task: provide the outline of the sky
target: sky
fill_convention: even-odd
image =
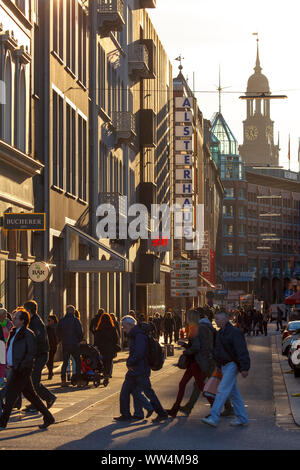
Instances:
[[[274,134],[275,144],[280,131],[280,165],[289,168],[288,155],[289,133],[291,154],[290,168],[295,171],[299,171],[298,156],[298,144],[300,136],[300,17],[300,0],[225,0],[157,0],[157,8],[147,10],[173,67],[173,76],[177,76],[179,63],[174,59],[181,54],[184,58],[183,63],[183,73],[188,79],[192,89],[194,82],[199,107],[207,120],[219,109],[219,93],[202,93],[217,90],[219,79],[219,65],[221,70],[221,85],[225,88],[222,94],[222,113],[239,144],[243,144],[243,121],[246,117],[246,101],[238,99],[246,90],[248,78],[253,74],[256,58],[256,37],[253,33],[258,32],[262,73],[268,78],[272,94],[287,94],[288,100],[271,100],[271,118],[274,122]]]

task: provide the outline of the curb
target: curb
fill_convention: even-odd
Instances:
[[[281,354],[280,343],[281,335],[271,337],[272,368],[273,370],[273,387],[275,407],[276,423],[279,426],[289,431],[300,431],[300,414],[297,417],[295,406],[293,406],[292,400],[297,400],[297,398],[291,398],[290,393],[290,387],[288,382],[284,373],[283,365],[285,361],[280,359]],[[298,400],[298,409],[300,413],[300,402]]]

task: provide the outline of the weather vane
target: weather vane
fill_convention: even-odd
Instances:
[[[180,62],[180,63],[179,67],[178,67],[180,71],[183,69],[182,62],[183,59],[184,61],[184,57],[182,57],[181,53],[175,60]]]

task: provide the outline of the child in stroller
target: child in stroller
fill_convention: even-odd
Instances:
[[[92,381],[95,387],[97,387],[101,384],[101,380],[104,379],[103,382],[105,388],[108,384],[108,379],[104,378],[103,371],[104,370],[103,366],[102,357],[99,352],[96,346],[93,346],[86,343],[80,343],[81,367],[81,374],[79,380],[77,380],[75,375],[72,376],[71,381],[72,385],[74,386],[78,385],[83,386],[89,385],[87,384]]]

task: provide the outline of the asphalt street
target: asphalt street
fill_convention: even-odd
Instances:
[[[217,429],[209,427],[201,423],[201,418],[208,414],[209,407],[205,399],[201,398],[188,418],[180,414],[174,419],[170,419],[158,425],[153,425],[150,419],[132,423],[115,423],[112,418],[119,415],[119,392],[125,370],[125,364],[118,372],[105,392],[91,390],[90,393],[98,393],[98,400],[91,406],[66,421],[62,420],[45,431],[40,431],[34,423],[36,418],[20,421],[16,418],[9,424],[8,428],[0,433],[0,449],[65,450],[173,450],[243,450],[299,450],[300,428],[295,425],[289,428],[279,425],[275,413],[275,405],[273,391],[273,375],[271,342],[272,336],[277,334],[272,324],[269,337],[260,336],[247,338],[252,364],[249,376],[246,380],[239,376],[239,386],[246,405],[250,421],[247,428],[233,428],[229,426],[230,418],[222,418]],[[173,366],[174,358],[169,358],[166,368],[157,373],[153,374],[152,383],[164,407],[170,409],[177,393],[178,384],[183,372]],[[192,381],[187,388],[185,398],[191,393]],[[66,405],[71,398],[71,392],[65,394]],[[58,416],[61,411],[56,410]]]

